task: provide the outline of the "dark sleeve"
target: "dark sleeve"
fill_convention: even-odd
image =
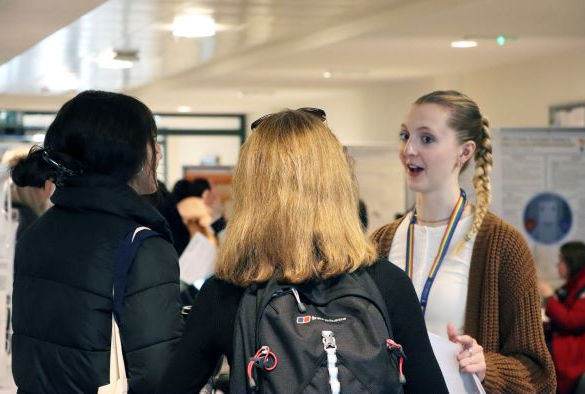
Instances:
[[[183,323],[180,313],[181,307],[179,293],[179,270],[177,256],[170,243],[159,237],[145,239],[140,247],[128,275],[128,279],[121,316],[120,332],[126,363],[131,392],[154,393],[169,355],[173,350],[182,335]]]
[[[226,354],[230,360],[232,349],[232,340],[235,317],[242,293],[242,289],[212,277],[205,282],[196,298],[188,319],[184,334],[163,375],[158,392],[166,394],[171,393],[196,393],[203,387],[211,375],[221,355]]]
[[[406,356],[404,364],[404,371],[406,378],[405,393],[448,393],[440,368],[433,353],[419,302],[413,286],[407,275],[400,269],[385,259],[381,259],[368,270],[374,281],[377,285],[385,301],[396,342],[402,345]]]
[[[226,228],[227,224],[227,222],[223,216],[222,216],[216,220],[212,223],[211,222],[211,226],[213,230],[215,235],[219,234],[222,231]]]

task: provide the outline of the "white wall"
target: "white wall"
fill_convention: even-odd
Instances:
[[[183,177],[183,167],[191,165],[201,165],[203,160],[205,160],[211,156],[217,157],[219,165],[232,166],[236,164],[240,145],[240,139],[236,136],[166,136],[166,155],[165,162],[167,166],[167,186],[170,190],[176,182]]]
[[[506,65],[484,70],[437,78],[435,87],[440,88],[453,88],[460,89],[473,98],[479,103],[485,116],[489,118],[493,126],[508,127],[524,127],[531,126],[544,127],[548,125],[548,109],[550,105],[579,101],[585,101],[585,52],[572,51],[529,60],[516,64]],[[445,86],[444,81],[451,82],[456,86]]]

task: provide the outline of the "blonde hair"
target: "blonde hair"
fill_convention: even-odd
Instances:
[[[301,110],[285,110],[265,117],[242,147],[233,180],[234,200],[233,215],[228,224],[225,240],[221,247],[216,268],[216,275],[225,280],[243,286],[256,282],[264,282],[275,276],[288,283],[297,283],[312,279],[323,279],[371,265],[375,258],[374,246],[362,230],[358,215],[357,187],[352,171],[339,142],[327,126],[316,116]]]
[[[469,141],[474,141],[476,145],[475,158],[475,171],[473,179],[473,184],[475,191],[476,199],[475,216],[471,227],[465,236],[465,240],[470,240],[479,229],[488,210],[491,199],[491,192],[490,175],[493,163],[491,138],[488,119],[483,117],[477,104],[469,97],[459,92],[452,90],[448,91],[436,91],[423,96],[415,101],[416,105],[431,103],[447,108],[450,112],[449,126],[456,131],[459,144]],[[468,161],[462,167],[461,171],[467,169]]]

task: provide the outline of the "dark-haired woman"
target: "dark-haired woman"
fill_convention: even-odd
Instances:
[[[576,392],[575,388],[581,376],[585,374],[585,242],[569,242],[562,245],[560,249],[558,268],[559,276],[567,282],[555,292],[547,285],[541,282],[541,291],[547,300],[546,313],[550,320],[552,335],[552,354],[557,374],[558,392],[562,394]]]
[[[12,171],[13,181],[20,186],[41,186],[48,178],[58,186],[51,199],[54,205],[23,234],[16,248],[13,305],[13,374],[20,393],[95,393],[99,387],[109,383],[113,272],[116,252],[127,231],[135,226],[147,226],[161,235],[143,241],[129,272],[119,326],[130,391],[144,393],[154,391],[166,360],[181,332],[178,265],[166,222],[140,195],[156,191],[156,169],[159,153],[156,146],[156,127],[150,110],[138,100],[121,94],[87,90],[63,105],[47,132],[43,148],[34,148]]]

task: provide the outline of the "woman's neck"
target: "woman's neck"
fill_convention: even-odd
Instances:
[[[426,193],[417,193],[416,198],[416,206],[417,220],[422,223],[433,224],[447,222],[460,195],[460,190],[458,184],[456,187],[452,187],[447,190],[443,190]]]

